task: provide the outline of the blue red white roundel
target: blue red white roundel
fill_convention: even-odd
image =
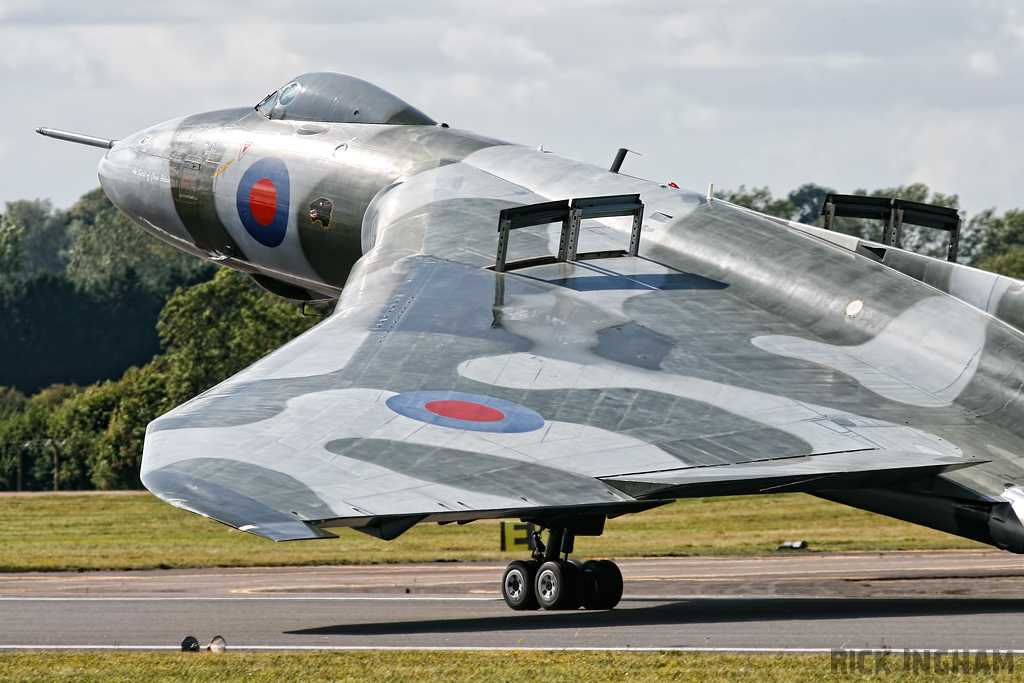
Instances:
[[[250,166],[243,175],[236,192],[237,212],[244,228],[258,242],[268,247],[277,247],[283,240],[288,226],[290,187],[288,170],[282,159],[271,157],[261,159]]]
[[[474,431],[502,433],[519,433],[537,430],[544,425],[544,419],[534,411],[512,402],[482,395],[445,391],[422,391],[394,395],[386,400],[387,407],[401,415],[427,423],[451,428]]]

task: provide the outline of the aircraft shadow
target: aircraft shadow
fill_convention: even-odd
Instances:
[[[853,619],[984,615],[991,614],[1024,613],[1024,600],[951,598],[823,599],[738,599],[687,599],[648,607],[620,609],[606,611],[528,612],[510,613],[506,616],[473,617],[391,622],[345,624],[289,631],[293,635],[394,635],[502,631],[543,630],[713,623]]]

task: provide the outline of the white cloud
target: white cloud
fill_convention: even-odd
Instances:
[[[96,151],[41,139],[31,131],[39,124],[116,137],[175,116],[255,102],[269,90],[306,71],[335,69],[378,83],[434,117],[462,127],[607,166],[619,145],[644,153],[627,161],[628,172],[705,188],[710,178],[720,187],[767,185],[780,195],[803,182],[819,182],[843,191],[923,180],[946,192],[958,192],[969,209],[1023,206],[1024,171],[1014,122],[1024,118],[1024,90],[1017,81],[1024,68],[1024,19],[1011,0],[959,3],[946,0],[723,1],[669,0],[522,0],[461,0],[366,2],[314,0],[209,3],[195,0],[125,4],[119,0],[0,0],[0,77],[5,86],[0,201],[48,195],[61,207],[95,185]]]
[[[176,28],[153,24],[39,27],[35,26],[6,27],[0,30],[0,59],[8,71],[24,73],[39,69],[52,78],[65,79],[80,87],[116,87],[142,91],[212,87],[216,88],[246,80],[270,70],[286,70],[289,74],[299,68],[302,58],[284,49],[272,39],[279,29],[269,25],[248,25],[220,28],[213,27],[183,35]]]
[[[669,119],[669,125],[679,125],[689,129],[702,130],[709,130],[715,128],[719,123],[721,116],[720,112],[714,108],[695,103],[687,103],[679,107]]]
[[[726,12],[713,5],[702,5],[690,12],[672,15],[658,22],[653,30],[654,44],[647,50],[655,62],[689,69],[721,69],[787,67],[821,67],[829,69],[846,69],[863,65],[867,60],[859,47],[844,45],[842,40],[832,44],[794,35],[779,7],[747,3],[740,11]]]
[[[654,29],[654,35],[659,42],[666,47],[670,47],[682,42],[697,40],[705,36],[708,31],[708,27],[702,16],[696,13],[681,15],[672,15],[659,22]]]
[[[1024,14],[1019,7],[1012,3],[1009,3],[1006,10],[1005,19],[1005,25],[1008,34],[1013,37],[1024,47]]]
[[[522,19],[535,20],[541,17],[565,15],[582,15],[583,13],[610,9],[616,7],[638,6],[650,3],[646,0],[559,0],[558,4],[547,0],[518,0],[512,3],[505,0],[457,0],[454,4],[461,7],[465,10],[479,16],[499,17],[505,19]]]
[[[980,117],[967,113],[942,114],[934,112],[913,134],[909,144],[903,155],[910,159],[912,166],[908,176],[916,182],[923,182],[934,190],[959,194],[966,198],[968,190],[974,195],[982,192],[981,183],[992,182],[999,171],[1012,171],[1022,147],[1017,139],[1015,118],[999,114]]]
[[[974,52],[968,55],[966,61],[969,68],[976,74],[983,77],[991,77],[997,75],[1000,70],[999,62],[995,54],[991,51],[982,51]]]
[[[450,29],[445,32],[440,43],[441,52],[460,66],[481,70],[495,69],[502,71],[511,68],[540,69],[553,67],[554,63],[551,57],[521,36],[507,35],[496,29],[474,27],[467,29]]]

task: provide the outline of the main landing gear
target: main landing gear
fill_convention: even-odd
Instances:
[[[549,610],[574,610],[581,607],[592,610],[614,608],[621,599],[623,584],[621,572],[614,562],[607,560],[590,560],[582,563],[568,558],[573,549],[574,536],[563,529],[551,529],[546,547],[541,541],[539,532],[535,532],[536,549],[530,561],[514,561],[507,566],[502,582],[502,595],[507,604],[514,610],[531,610],[542,608]]]

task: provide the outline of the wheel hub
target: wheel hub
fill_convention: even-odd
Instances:
[[[538,576],[538,590],[543,599],[547,601],[552,601],[557,590],[556,579],[553,573],[549,570],[545,570]]]
[[[520,599],[523,595],[525,584],[525,579],[519,571],[510,571],[506,577],[505,584],[506,593],[511,597],[516,600]]]

